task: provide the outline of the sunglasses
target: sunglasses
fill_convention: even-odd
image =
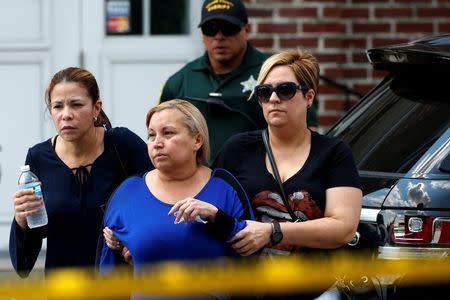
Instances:
[[[235,35],[243,29],[239,26],[231,23],[206,23],[201,26],[201,30],[203,34],[207,36],[214,37],[219,31],[225,36],[231,36]]]
[[[304,91],[308,91],[310,89],[304,84],[297,84],[293,82],[284,82],[274,87],[270,86],[272,85],[264,84],[255,86],[254,91],[258,99],[262,103],[268,103],[273,92],[275,92],[277,96],[280,100],[288,100],[292,99],[298,90]]]

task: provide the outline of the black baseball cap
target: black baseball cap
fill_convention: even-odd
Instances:
[[[218,19],[226,21],[239,26],[242,26],[248,23],[248,17],[246,9],[242,2],[239,0],[205,0],[202,6],[201,17],[201,21],[199,27],[211,20]]]

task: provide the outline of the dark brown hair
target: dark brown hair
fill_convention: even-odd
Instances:
[[[76,67],[68,67],[57,72],[53,77],[49,85],[46,90],[45,95],[45,99],[47,107],[50,111],[51,100],[50,96],[53,90],[56,85],[62,82],[72,82],[77,83],[84,88],[85,88],[89,96],[93,101],[94,105],[100,98],[99,88],[95,78],[90,72],[84,69]],[[94,124],[97,127],[104,126],[108,129],[111,128],[111,124],[107,116],[101,108],[100,114]]]

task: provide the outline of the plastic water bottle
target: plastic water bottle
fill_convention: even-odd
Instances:
[[[41,201],[44,200],[42,196],[41,184],[38,178],[35,174],[30,171],[29,165],[25,165],[20,167],[21,174],[18,181],[19,189],[28,190],[33,190],[35,195],[41,197]],[[42,206],[39,206],[39,210],[35,213],[31,215],[27,216],[27,221],[29,229],[30,228],[40,227],[45,225],[48,223],[48,219],[46,209],[43,201]]]

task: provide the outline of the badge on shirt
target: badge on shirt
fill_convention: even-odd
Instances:
[[[255,87],[257,82],[253,76],[254,75],[250,75],[249,79],[240,83],[243,87],[243,88],[242,92],[244,93],[248,91],[251,92],[253,91],[254,87]]]

